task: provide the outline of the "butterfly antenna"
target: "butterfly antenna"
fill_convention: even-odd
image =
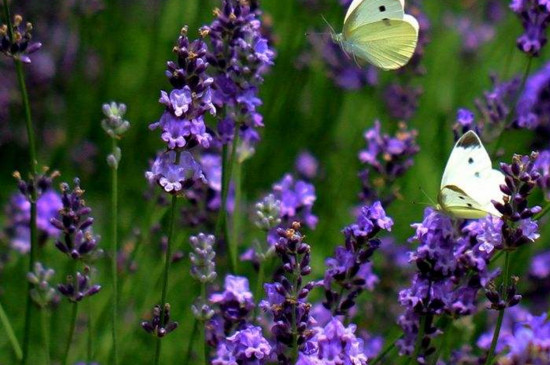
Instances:
[[[336,34],[336,32],[332,26],[327,20],[324,16],[324,15],[321,14],[321,16],[324,21],[331,30],[332,34]]]
[[[437,204],[426,192],[422,187],[419,187],[419,189],[430,202],[432,206],[437,206]]]

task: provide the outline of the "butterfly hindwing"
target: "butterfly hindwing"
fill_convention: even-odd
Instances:
[[[439,204],[445,212],[457,218],[472,219],[482,218],[488,214],[484,207],[459,188],[453,185],[449,185],[442,188],[438,196],[438,200]]]

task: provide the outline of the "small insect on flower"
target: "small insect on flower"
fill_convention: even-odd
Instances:
[[[342,33],[333,35],[333,40],[341,45],[344,51],[349,53],[354,57],[372,64],[384,70],[393,70],[403,67],[412,58],[418,41],[419,29],[418,21],[412,16],[404,13],[404,0],[386,0],[382,1],[366,0],[354,0],[350,6],[345,17]]]
[[[504,194],[500,189],[500,185],[504,184],[504,175],[499,171],[492,168],[491,160],[480,139],[474,131],[467,131],[456,143],[447,163],[442,179],[436,209],[441,211],[455,218],[474,219],[481,218],[489,214],[499,217],[503,215],[493,205],[492,201],[502,202]]]

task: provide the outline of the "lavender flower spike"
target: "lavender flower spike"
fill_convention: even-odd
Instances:
[[[178,322],[174,322],[170,321],[170,306],[167,302],[164,306],[164,310],[162,311],[160,305],[155,305],[152,312],[152,317],[149,321],[145,321],[141,322],[142,328],[147,332],[159,338],[163,337],[175,330],[178,326]]]
[[[191,187],[197,182],[206,182],[206,178],[203,173],[200,165],[189,152],[185,151],[179,155],[179,159],[176,151],[168,151],[159,155],[154,162],[150,171],[145,172],[145,176],[150,183],[155,183],[161,186],[164,191],[173,194],[177,194]]]
[[[510,6],[513,12],[517,14],[521,21],[525,32],[517,40],[517,47],[523,52],[531,56],[538,56],[541,50],[547,42],[546,30],[550,21],[550,4],[545,0],[512,0]]]
[[[214,281],[217,275],[215,269],[215,252],[213,247],[215,243],[215,237],[212,235],[207,235],[200,233],[196,236],[190,236],[190,243],[193,251],[189,255],[191,263],[191,276],[202,283],[208,283]]]
[[[118,104],[114,102],[109,103],[111,104],[104,104],[102,108],[103,112],[106,117],[101,123],[102,127],[108,135],[112,138],[119,138],[129,129],[130,125],[128,121],[124,119],[124,115],[126,112],[126,104]]]

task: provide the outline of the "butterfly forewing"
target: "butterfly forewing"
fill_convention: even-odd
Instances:
[[[471,210],[470,204],[476,209],[497,216],[501,215],[492,204],[492,200],[501,201],[504,195],[500,190],[500,185],[504,183],[504,176],[500,171],[492,169],[492,164],[489,156],[476,133],[470,130],[458,140],[450,156],[442,178],[440,196],[443,209],[449,211],[467,211]],[[469,218],[463,215],[462,218]]]
[[[355,29],[363,25],[376,22],[385,19],[403,19],[404,15],[404,7],[402,1],[398,0],[354,0],[349,8],[344,21],[344,35],[348,35]]]
[[[467,219],[475,219],[485,217],[488,213],[483,206],[469,196],[459,188],[453,185],[449,185],[442,188],[438,196],[438,201],[443,210],[456,218]]]
[[[356,29],[346,41],[343,46],[353,53],[380,68],[387,70],[396,69],[403,66],[409,61],[413,54],[415,49],[418,37],[418,25],[415,18],[411,17],[412,21],[389,19],[382,20],[374,23],[364,25]]]

